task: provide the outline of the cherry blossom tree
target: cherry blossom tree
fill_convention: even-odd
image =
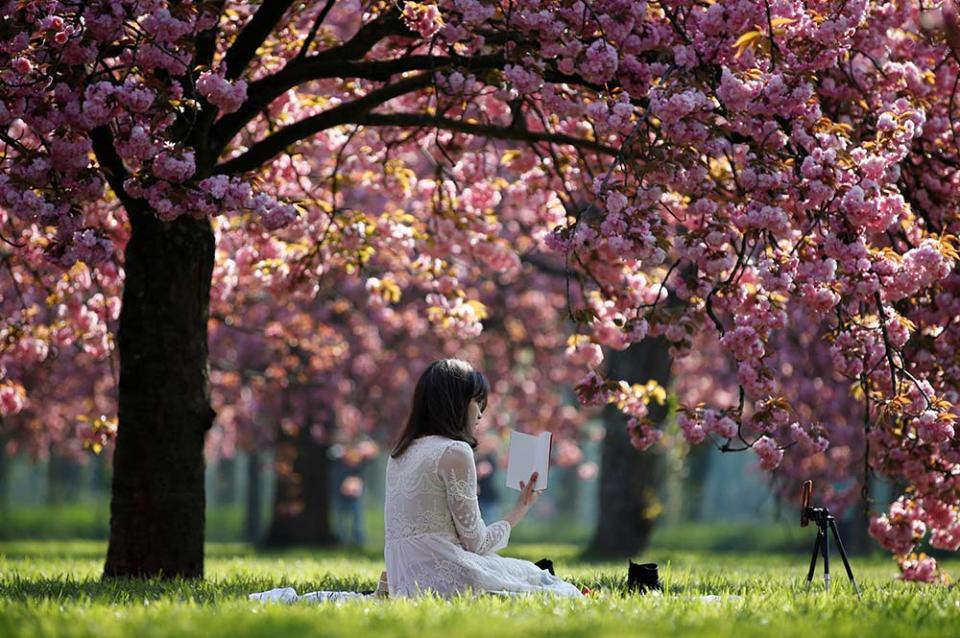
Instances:
[[[596,106],[594,113],[624,139],[617,162],[595,180],[593,207],[555,232],[551,245],[581,262],[593,288],[586,292],[593,339],[611,345],[663,334],[681,358],[689,353],[697,335],[710,331],[735,361],[737,385],[732,402],[683,406],[680,426],[690,443],[715,435],[724,450],[755,450],[764,469],[775,469],[795,442],[819,448],[846,437],[850,425],[824,422],[824,431],[808,431],[790,401],[790,378],[775,366],[781,335],[797,320],[828,346],[834,373],[858,385],[870,469],[910,486],[888,514],[874,518],[870,532],[899,557],[906,577],[936,578],[933,562],[911,555],[926,534],[935,548],[958,549],[958,446],[954,434],[957,370],[953,357],[955,298],[957,213],[953,198],[957,147],[952,120],[959,65],[951,40],[957,31],[954,4],[925,8],[919,3],[816,2],[661,3],[644,24],[641,50],[659,54],[645,65],[639,54],[620,62],[620,82],[631,100]],[[585,400],[604,402],[624,388],[593,372],[578,386]],[[638,443],[651,445],[659,435],[641,422]],[[685,303],[667,309],[663,289],[672,291]]]
[[[274,263],[257,265],[321,290],[332,273],[360,274],[375,254],[391,264],[371,286],[389,295],[412,279],[427,288],[428,317],[436,330],[478,335],[483,313],[461,284],[473,266],[508,274],[549,246],[548,261],[571,275],[568,311],[579,327],[569,358],[589,372],[576,389],[586,404],[615,404],[628,415],[631,442],[645,448],[660,439],[647,411],[664,389],[603,376],[601,347],[623,349],[648,337],[664,337],[678,359],[689,353],[694,336],[710,329],[737,363],[736,399],[727,405],[684,406],[681,426],[691,440],[712,431],[732,450],[754,450],[767,470],[776,468],[793,439],[795,415],[771,354],[791,317],[803,317],[829,345],[835,372],[861,385],[871,469],[909,484],[910,492],[874,524],[874,534],[915,573],[934,578],[934,566],[909,555],[927,532],[936,547],[960,547],[957,512],[956,365],[956,144],[953,113],[958,74],[954,5],[852,0],[502,2],[469,0],[384,5],[332,0],[306,4],[105,0],[84,2],[3,3],[0,209],[9,255],[39,254],[58,266],[107,264],[123,248],[123,302],[119,317],[119,416],[108,574],[200,575],[202,568],[202,447],[212,421],[207,378],[207,317],[216,255],[212,215],[240,229],[276,231]],[[4,404],[17,409],[30,395],[20,380],[4,379]],[[125,246],[110,240],[120,216],[132,230]],[[28,312],[4,329],[35,334]]]
[[[487,212],[514,182],[501,173],[535,169],[540,177],[510,194],[552,190],[551,180],[566,169],[511,154],[485,140],[520,140],[541,145],[542,154],[559,144],[593,153],[602,146],[593,140],[529,123],[505,76],[509,35],[503,14],[477,3],[445,22],[436,6],[410,3],[398,8],[333,1],[292,8],[293,3],[139,2],[112,0],[101,2],[3,3],[3,111],[5,166],[2,180],[5,238],[15,254],[36,251],[63,268],[79,260],[94,268],[123,248],[123,303],[119,318],[119,421],[106,575],[198,575],[202,573],[202,442],[212,423],[207,377],[207,321],[215,248],[210,215],[228,215],[239,225],[275,230],[293,224],[303,240],[282,256],[302,277],[320,279],[329,268],[360,268],[374,251],[397,252],[397,266],[435,287],[429,298],[436,324],[479,331],[477,309],[459,291],[456,264],[439,257],[469,250],[499,270],[515,266],[516,256],[497,234],[501,223]],[[412,237],[410,216],[396,201],[408,200],[414,212],[435,218],[426,236]],[[124,246],[111,241],[108,231],[115,214],[127,217],[131,233]],[[345,184],[368,191],[372,211],[360,211],[343,197]],[[15,408],[24,399],[23,386],[6,383],[5,395]],[[408,159],[430,166],[429,179],[420,179],[407,165]],[[549,214],[563,215],[555,201]],[[487,24],[495,33],[479,35]]]

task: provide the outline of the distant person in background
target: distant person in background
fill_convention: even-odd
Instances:
[[[354,473],[345,477],[339,485],[338,511],[340,536],[344,541],[356,546],[363,546],[366,539],[363,518],[363,492],[364,484],[363,479]]]
[[[363,546],[366,541],[363,500],[364,482],[362,475],[366,462],[380,451],[377,445],[369,441],[365,441],[353,446],[336,445],[331,448],[332,464],[332,480],[334,512],[334,525],[341,540],[354,546]]]

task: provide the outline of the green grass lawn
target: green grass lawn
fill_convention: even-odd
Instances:
[[[659,562],[668,593],[661,597],[630,595],[623,590],[626,564],[578,561],[576,548],[568,545],[519,545],[503,553],[534,560],[547,556],[553,558],[558,576],[597,589],[596,595],[575,601],[535,596],[516,599],[483,598],[475,599],[367,600],[338,603],[279,605],[248,602],[245,594],[278,586],[293,586],[301,593],[321,589],[374,589],[383,561],[378,552],[344,551],[302,551],[259,555],[243,545],[209,544],[206,582],[166,582],[100,583],[103,542],[0,542],[0,636],[204,636],[305,638],[309,636],[463,636],[468,637],[605,635],[745,637],[754,636],[854,636],[861,638],[884,636],[960,636],[960,597],[955,589],[910,584],[895,580],[896,566],[885,558],[855,559],[854,567],[864,593],[862,602],[854,596],[838,563],[835,567],[835,590],[824,594],[821,579],[811,592],[804,587],[805,556],[756,554],[742,557],[655,549],[640,558]],[[718,603],[699,600],[704,595],[737,596]]]

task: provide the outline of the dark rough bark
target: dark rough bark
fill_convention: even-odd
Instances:
[[[306,546],[327,546],[337,544],[338,540],[332,530],[330,522],[330,463],[328,455],[329,445],[315,441],[308,428],[300,428],[296,433],[287,433],[281,427],[278,431],[276,451],[277,477],[272,522],[268,533],[262,544],[266,547]]]
[[[247,485],[245,513],[245,537],[248,542],[255,543],[259,542],[261,527],[261,459],[259,454],[252,451],[249,455],[247,473]]]
[[[215,242],[209,221],[184,217],[165,223],[144,212],[131,212],[132,235],[126,249],[124,292],[118,332],[120,363],[119,396],[119,426],[113,463],[110,539],[103,577],[202,577],[205,503],[203,444],[214,417],[209,401],[207,326]]]
[[[608,405],[603,412],[606,435],[603,443],[598,520],[595,534],[588,549],[588,554],[619,557],[633,556],[646,547],[655,522],[658,489],[661,481],[662,459],[652,451],[640,452],[630,445],[626,430],[627,418],[614,406]],[[611,377],[639,384],[654,379],[665,387],[669,386],[671,362],[666,342],[661,338],[643,340],[622,351],[610,351],[609,356]],[[666,417],[667,409],[651,402],[650,416],[656,423]]]

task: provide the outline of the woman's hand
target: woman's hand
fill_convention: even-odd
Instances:
[[[504,519],[510,523],[511,527],[515,527],[523,518],[539,497],[540,493],[534,490],[535,484],[539,474],[535,471],[530,478],[530,482],[525,484],[522,480],[519,483],[521,490],[517,503],[512,511]]]

